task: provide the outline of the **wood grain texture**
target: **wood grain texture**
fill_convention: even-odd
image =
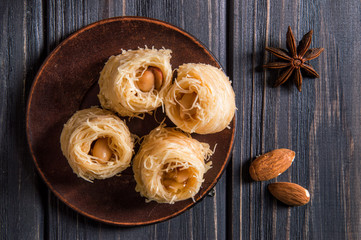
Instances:
[[[232,238],[237,239],[359,239],[360,231],[360,163],[359,159],[360,153],[360,96],[356,96],[361,87],[359,80],[360,70],[356,68],[356,54],[360,52],[359,29],[353,25],[360,22],[360,2],[349,2],[344,6],[332,1],[302,1],[298,2],[276,1],[233,1],[230,5],[233,52],[230,62],[237,97],[238,115],[238,134],[232,164],[233,195],[231,212],[240,212],[242,217],[231,215],[233,225]],[[293,81],[275,89],[271,87],[277,76],[276,72],[262,70],[260,66],[272,59],[264,50],[265,46],[285,47],[286,33],[289,24],[293,29],[298,41],[310,29],[315,30],[311,47],[325,47],[326,51],[319,58],[311,62],[321,75],[320,79],[305,78],[302,93],[298,93]],[[275,180],[260,183],[251,181],[248,170],[251,161],[255,156],[279,147],[285,147],[296,151],[296,158],[291,168]],[[309,189],[312,201],[304,207],[290,208],[274,200],[266,189],[267,183],[278,181],[295,182]]]
[[[35,168],[28,150],[25,132],[25,109],[29,89],[38,67],[44,59],[43,51],[42,8],[40,1],[26,1],[14,5],[12,1],[1,1],[0,6],[1,12],[0,63],[0,170],[0,239],[18,239],[21,233],[23,239],[35,239],[42,238],[44,234],[43,224],[44,220],[44,211],[42,193],[46,188],[36,174]]]
[[[0,47],[0,239],[360,239],[361,233],[361,115],[361,89],[359,59],[361,52],[360,34],[361,4],[359,0],[341,1],[324,0],[288,1],[280,0],[270,1],[202,0],[158,1],[152,0],[86,1],[24,0],[0,2],[0,24],[1,28]],[[151,17],[169,22],[184,29],[204,43],[216,56],[232,80],[237,102],[237,133],[232,158],[226,173],[217,185],[215,196],[206,198],[190,210],[168,221],[153,225],[131,228],[121,228],[99,223],[76,213],[55,197],[47,188],[37,174],[28,150],[25,133],[25,106],[30,87],[36,73],[45,58],[61,41],[80,28],[101,19],[122,15]],[[301,94],[297,90],[292,80],[278,88],[271,88],[278,72],[262,70],[261,65],[274,59],[264,51],[265,46],[285,47],[287,26],[291,26],[297,40],[312,28],[314,32],[311,47],[326,47],[325,52],[311,63],[320,75],[319,79],[304,78]],[[252,182],[248,172],[249,164],[258,155],[283,146],[296,151],[296,158],[290,169],[275,179],[265,182]],[[294,182],[308,189],[311,195],[311,203],[302,207],[290,208],[275,200],[267,190],[268,182]]]

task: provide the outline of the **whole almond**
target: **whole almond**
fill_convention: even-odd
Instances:
[[[310,195],[307,189],[306,189],[299,185],[294,183],[284,182],[275,182],[277,183],[272,183],[268,185],[268,188],[272,195],[280,201],[288,205],[293,206],[300,206],[304,205],[308,203],[310,199]]]
[[[295,157],[295,152],[291,150],[282,148],[283,149],[276,149],[260,156],[255,159],[252,163],[249,170],[252,179],[256,181],[264,181],[269,180],[278,176],[285,171],[290,167]]]

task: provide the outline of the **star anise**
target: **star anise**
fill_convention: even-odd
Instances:
[[[301,69],[305,70],[308,74],[315,78],[319,78],[319,75],[311,65],[306,62],[316,58],[324,51],[324,48],[318,48],[308,49],[311,43],[312,35],[314,30],[310,30],[307,34],[305,34],[300,42],[298,48],[296,45],[296,41],[290,26],[289,25],[287,33],[287,47],[288,51],[280,48],[266,47],[265,49],[277,57],[285,61],[280,62],[271,62],[263,66],[264,68],[277,69],[281,69],[286,68],[276,81],[273,87],[277,87],[286,82],[291,76],[294,71],[295,78],[295,82],[299,91],[301,91],[302,82],[302,78]]]

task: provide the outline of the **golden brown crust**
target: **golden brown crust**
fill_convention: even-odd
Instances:
[[[103,108],[112,110],[123,116],[138,116],[147,112],[149,112],[157,108],[163,104],[163,100],[170,86],[172,79],[172,71],[170,63],[171,54],[171,50],[161,49],[159,50],[155,49],[141,48],[137,50],[122,51],[122,54],[110,57],[100,74],[99,84],[100,90],[98,97]],[[148,92],[144,92],[139,89],[137,83],[144,72],[149,67],[154,67],[162,71],[163,77],[162,85],[158,91],[156,88]]]
[[[60,140],[62,152],[67,159],[74,172],[80,177],[88,181],[95,179],[103,179],[111,177],[118,174],[129,166],[133,152],[133,148],[134,142],[128,128],[124,122],[112,113],[106,110],[95,108],[91,108],[78,111],[72,116],[64,126],[62,131]],[[112,151],[112,157],[106,162],[100,162],[96,157],[92,156],[90,152],[92,143],[101,138],[105,138],[109,139],[109,147]]]
[[[199,142],[188,135],[174,128],[165,128],[161,126],[152,131],[144,139],[138,152],[133,161],[133,168],[135,179],[137,183],[136,190],[149,201],[155,201],[159,203],[171,203],[191,198],[198,192],[203,181],[203,176],[211,166],[211,162],[205,163],[212,153],[208,144]],[[189,169],[191,173],[189,179],[184,188],[177,192],[170,191],[162,182],[162,178],[165,173],[175,169],[176,168],[183,170]]]
[[[205,64],[196,64],[191,63],[181,65],[178,70],[178,76],[168,93],[165,100],[165,106],[167,115],[177,127],[186,132],[193,133],[206,134],[219,132],[226,128],[234,117],[235,109],[235,95],[228,78],[221,69]],[[186,94],[196,94],[195,101],[187,107],[182,102]],[[184,116],[184,112],[189,115]],[[187,111],[182,112],[182,109]]]

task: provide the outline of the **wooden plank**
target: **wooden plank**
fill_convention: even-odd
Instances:
[[[357,66],[360,49],[359,37],[361,29],[355,25],[360,24],[360,1],[351,1],[341,6],[339,2],[323,1],[304,1],[300,2],[274,1],[231,1],[229,8],[231,37],[230,50],[230,69],[237,95],[238,117],[238,133],[233,156],[231,181],[233,189],[232,201],[229,213],[233,227],[228,226],[234,239],[295,239],[358,239],[361,233],[360,224],[360,175],[361,165],[359,159],[361,146],[360,139],[361,114],[359,105],[361,84],[359,80],[361,71]],[[270,60],[270,56],[264,53],[265,46],[285,47],[285,37],[288,25],[291,25],[298,40],[311,29],[315,30],[311,47],[325,47],[326,51],[317,59],[310,62],[320,74],[321,79],[304,79],[302,94],[298,92],[292,81],[276,89],[270,88],[278,73],[263,70],[259,67]],[[254,182],[250,180],[248,170],[251,160],[258,155],[278,147],[286,147],[296,151],[296,158],[291,168],[276,179],[266,182]],[[266,189],[268,183],[278,181],[295,182],[309,189],[312,197],[310,203],[304,207],[290,208],[277,202]],[[238,211],[241,215],[233,214]]]
[[[43,1],[0,1],[0,11],[2,31],[0,42],[0,195],[0,236],[9,239],[55,238],[64,239],[223,239],[268,239],[302,238],[319,239],[358,239],[361,232],[360,182],[361,124],[360,70],[358,66],[360,53],[360,2],[355,0],[342,3],[335,1],[306,1],[294,3],[282,1],[227,1],[181,1]],[[238,117],[238,129],[232,161],[228,169],[227,180],[224,176],[217,185],[216,196],[206,198],[190,210],[175,218],[159,224],[134,228],[121,228],[99,223],[78,214],[57,199],[44,185],[37,175],[28,151],[25,134],[25,106],[30,86],[37,71],[47,54],[68,35],[81,27],[98,20],[118,15],[136,15],[157,18],[183,28],[198,38],[210,48],[230,75],[237,95]],[[310,29],[314,29],[313,47],[323,46],[327,49],[319,58],[311,62],[321,75],[320,79],[305,79],[302,93],[298,93],[292,81],[276,89],[270,88],[278,73],[265,71],[259,67],[272,58],[263,52],[265,46],[284,46],[287,25],[291,25],[298,40]],[[292,167],[276,179],[269,182],[282,181],[296,182],[308,188],[313,196],[309,205],[303,207],[289,208],[277,202],[266,189],[268,182],[259,183],[251,181],[248,172],[249,163],[257,155],[278,147],[286,147],[296,151],[296,159]]]
[[[196,37],[212,50],[223,66],[226,66],[226,56],[225,1],[195,1],[186,0],[182,1],[90,1],[47,1],[47,50],[51,50],[70,34],[83,26],[102,19],[115,16],[127,15],[144,16],[158,19],[169,22],[184,29]],[[181,215],[163,223],[134,228],[120,228],[96,222],[76,213],[61,202],[52,193],[48,193],[48,208],[46,237],[50,239],[56,238],[61,239],[137,239],[225,239],[226,229],[226,215],[225,211],[226,183],[224,176],[216,186],[216,195],[212,197],[206,197],[203,201]]]
[[[35,167],[28,151],[25,129],[25,114],[27,98],[31,83],[39,66],[39,62],[44,59],[43,50],[44,42],[42,26],[43,22],[41,1],[18,1],[16,5],[11,1],[1,1],[0,5],[1,17],[0,24],[1,28],[0,49],[0,127],[0,232],[1,239],[36,239],[43,238],[44,224],[42,201],[41,193],[44,189],[44,185],[36,174]]]

